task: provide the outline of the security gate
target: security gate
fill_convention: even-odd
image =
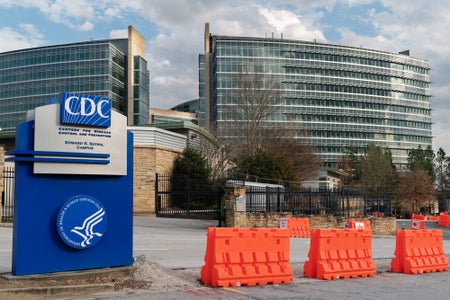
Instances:
[[[155,193],[156,199],[156,217],[163,217],[205,219],[215,219],[219,220],[219,226],[222,219],[222,212],[221,205],[224,194],[223,189],[219,188],[211,183],[200,180],[193,179],[188,176],[182,175],[164,175],[156,174]]]

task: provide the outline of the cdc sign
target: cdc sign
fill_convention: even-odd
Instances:
[[[109,127],[111,124],[111,99],[102,97],[96,97],[85,95],[62,93],[61,114],[61,124],[73,124],[94,126],[103,127]]]
[[[12,275],[21,275],[131,265],[133,261],[132,250],[133,182],[133,134],[127,131],[126,117],[111,109],[111,99],[86,95],[63,93],[58,102],[36,108],[27,114],[29,119],[16,128],[16,149],[7,153],[12,156],[9,160],[14,161],[16,166],[15,189],[15,209],[13,238]]]

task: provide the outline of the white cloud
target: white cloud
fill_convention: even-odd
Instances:
[[[51,21],[58,24],[62,24],[74,30],[81,31],[90,31],[94,29],[94,25],[98,22],[122,17],[123,13],[132,10],[138,13],[140,1],[136,0],[120,1],[122,0],[100,0],[96,1],[82,0],[73,1],[71,0],[41,0],[37,1],[33,0],[0,0],[0,6],[9,8],[18,7],[36,9]]]
[[[149,41],[149,64],[151,75],[151,107],[168,108],[187,100],[198,98],[198,55],[203,53],[204,24],[209,21],[211,34],[220,35],[243,36],[255,36],[260,37],[269,36],[274,32],[275,37],[280,37],[281,33],[287,38],[297,38],[309,40],[317,39],[325,40],[322,33],[314,24],[314,20],[319,15],[308,16],[303,19],[283,6],[261,4],[256,1],[240,1],[236,0],[224,1],[215,0],[211,1],[181,0],[183,1],[143,1],[141,11],[144,15],[160,28],[160,34]]]
[[[112,30],[109,37],[110,39],[114,39],[127,38],[128,36],[128,30]]]
[[[35,47],[44,44],[43,36],[33,25],[29,24],[21,24],[18,29],[19,31],[9,27],[0,28],[0,40],[2,41],[0,44],[0,52],[2,52],[19,49]]]

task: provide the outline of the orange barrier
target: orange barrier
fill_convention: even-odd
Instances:
[[[396,241],[395,258],[392,259],[391,264],[391,271],[396,273],[415,274],[427,272],[434,272],[447,271],[449,267],[447,258],[444,254],[442,230],[398,230],[396,234]]]
[[[350,278],[374,276],[376,271],[376,267],[375,263],[372,259],[372,231],[368,229],[313,229],[311,236],[311,240],[310,249],[308,254],[309,260],[304,263],[304,275],[313,278],[329,280],[343,278]]]
[[[288,218],[288,229],[290,229],[290,231],[291,237],[298,238],[310,238],[309,219],[307,218]]]
[[[215,287],[221,286],[222,287],[246,285],[250,286],[270,284],[290,283],[293,278],[293,271],[290,262],[290,234],[286,229],[272,228],[208,228],[207,245],[206,251],[204,259],[205,263],[201,270],[200,279],[203,283]]]
[[[412,214],[411,216],[411,220],[425,220],[426,218],[425,216],[416,214]]]
[[[439,216],[426,216],[426,220],[429,221],[437,221],[439,220]]]
[[[439,216],[438,225],[438,226],[443,227],[450,227],[450,217],[447,212],[441,212]]]
[[[380,217],[381,218],[385,217],[385,214],[383,213],[378,212],[374,212],[373,215],[373,217]]]
[[[351,229],[371,229],[371,225],[370,221],[351,220],[350,220],[348,222],[348,228]]]
[[[414,229],[417,230],[421,229],[425,229],[425,221],[423,220],[415,219],[411,219],[410,229]]]

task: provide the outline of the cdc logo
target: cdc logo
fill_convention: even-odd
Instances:
[[[70,247],[78,249],[86,249],[91,247],[98,243],[102,239],[107,227],[107,216],[103,206],[98,200],[88,195],[78,195],[71,198],[65,202],[59,211],[57,218],[57,230],[62,240]]]
[[[60,94],[62,99],[61,104],[61,124],[71,124],[86,125],[102,127],[109,127],[111,124],[111,99],[103,97],[68,93]]]

